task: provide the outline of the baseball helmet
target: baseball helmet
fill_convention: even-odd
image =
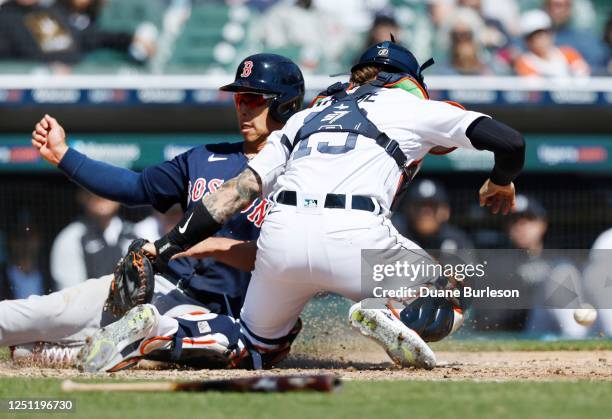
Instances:
[[[426,88],[422,74],[423,70],[434,64],[433,58],[429,59],[422,65],[420,65],[414,55],[407,49],[391,40],[379,43],[367,49],[361,56],[358,62],[351,69],[351,73],[362,67],[368,65],[379,65],[383,66],[386,72],[398,72],[405,73],[409,75],[425,88]]]
[[[285,122],[295,113],[302,109],[305,90],[302,72],[294,62],[287,58],[276,54],[260,53],[245,58],[240,64],[237,69],[234,82],[221,87],[219,90],[233,92],[247,92],[274,95],[269,106],[271,117],[280,122]]]

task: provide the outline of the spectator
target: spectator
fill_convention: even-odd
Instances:
[[[408,43],[410,49],[421,62],[433,56],[439,61],[440,57],[447,56],[447,45],[439,41],[446,35],[442,32],[444,24],[452,15],[455,8],[454,0],[427,0],[427,10],[428,16],[423,19],[417,19],[412,30],[412,36]]]
[[[157,29],[151,22],[144,22],[139,25],[134,34],[126,32],[112,32],[101,30],[97,27],[97,19],[104,4],[104,0],[57,0],[56,4],[61,13],[67,16],[72,29],[81,41],[82,47],[88,52],[100,48],[108,48],[129,53],[134,60],[142,62],[154,55],[156,48],[155,41],[157,37]]]
[[[516,201],[516,211],[511,216],[508,228],[508,234],[514,248],[528,251],[523,262],[517,264],[516,273],[535,297],[534,302],[534,308],[527,313],[525,331],[536,336],[556,335],[568,338],[582,338],[587,331],[573,320],[573,310],[560,308],[540,308],[544,303],[555,304],[548,296],[552,295],[554,290],[561,286],[574,291],[580,286],[581,275],[571,261],[559,259],[553,259],[544,255],[544,238],[548,228],[547,212],[544,208],[535,198],[517,194]],[[560,307],[567,302],[558,302]]]
[[[329,69],[321,66],[333,65],[344,52],[345,40],[346,35],[336,23],[330,17],[313,6],[312,0],[296,0],[291,3],[281,2],[270,8],[261,21],[252,26],[251,38],[262,45],[256,48],[271,51],[278,51],[298,62],[304,72]]]
[[[322,13],[328,16],[333,16],[333,20],[348,31],[352,35],[365,33],[372,24],[372,17],[384,10],[391,10],[390,0],[312,0],[313,6]]]
[[[375,17],[371,26],[366,35],[365,43],[359,50],[358,55],[354,57],[352,62],[346,66],[351,66],[357,63],[363,51],[372,46],[378,43],[390,40],[390,35],[392,34],[397,42],[401,43],[401,30],[393,16],[385,14],[377,14]]]
[[[451,213],[447,193],[441,185],[429,179],[422,179],[411,185],[401,210],[394,215],[392,221],[400,233],[414,241],[425,249],[441,250],[451,252],[461,249],[473,249],[473,244],[464,232],[448,223]]]
[[[133,226],[116,215],[120,204],[96,196],[86,191],[78,191],[78,199],[84,210],[84,215],[83,219],[72,222],[59,233],[54,242],[51,251],[51,272],[59,290],[74,285],[91,278],[97,278],[112,272],[118,260],[123,256],[132,240],[137,238],[133,231]]]
[[[515,65],[515,70],[518,75],[525,76],[557,77],[570,76],[587,76],[591,73],[589,67],[578,51],[568,46],[556,47],[554,43],[554,35],[551,29],[551,19],[545,12],[538,10],[532,10],[524,14],[521,18],[521,28],[528,51],[520,56]]]
[[[587,330],[575,322],[572,309],[561,308],[567,304],[564,294],[559,301],[555,301],[555,291],[561,288],[580,294],[581,276],[573,261],[543,255],[544,239],[548,226],[546,211],[534,198],[522,195],[518,195],[516,199],[516,210],[511,219],[509,227],[509,236],[514,246],[518,249],[527,250],[528,259],[525,263],[518,266],[516,272],[529,287],[533,289],[531,294],[535,296],[534,307],[528,312],[526,327],[526,333],[542,337],[552,335],[575,339],[585,337]],[[558,305],[558,308],[541,308],[545,305],[550,306]]]
[[[531,310],[525,306],[515,309],[482,309],[474,310],[472,318],[477,330],[521,331],[539,337],[554,335],[569,338],[579,338],[585,336],[586,330],[573,320],[573,309],[553,308],[542,308],[543,304],[564,307],[567,301],[554,302],[550,296],[555,295],[554,291],[563,287],[575,292],[580,285],[581,275],[577,268],[569,261],[544,255],[544,240],[548,227],[547,211],[535,198],[517,194],[515,212],[510,215],[507,231],[514,253],[500,252],[498,260],[488,260],[490,266],[496,266],[496,273],[506,273],[509,277],[501,279],[515,282],[514,288],[520,289],[521,296],[532,296]],[[529,302],[523,300],[524,305]]]
[[[463,7],[456,10],[452,17],[445,24],[445,36],[450,42],[446,65],[443,61],[435,71],[441,74],[464,75],[490,75],[495,73],[504,74],[510,72],[507,61],[509,56],[503,57],[495,50],[487,51],[483,46],[481,35],[486,32],[484,21],[472,8]]]
[[[573,9],[573,0],[544,0],[544,8],[550,17],[553,34],[555,35],[556,45],[561,46],[568,46],[573,48],[578,51],[591,66],[597,69],[603,68],[605,59],[605,49],[601,41],[592,30],[586,29],[576,29],[571,26],[574,20]]]
[[[453,33],[459,32],[463,33],[470,32],[475,41],[480,47],[484,46],[481,37],[485,30],[485,24],[482,18],[472,8],[461,7],[455,9],[453,13],[447,19],[443,24],[440,32],[438,36],[438,51],[443,51],[445,56],[449,55],[453,39]]]
[[[68,16],[68,19],[72,27],[80,31],[82,31],[92,27],[95,23],[100,13],[103,4],[101,0],[57,0],[56,3],[61,8],[63,13]]]
[[[38,0],[10,0],[0,8],[0,59],[18,59],[34,61],[74,63],[80,59],[81,54],[78,42],[72,33],[66,17],[53,8],[46,7],[39,4]]]
[[[448,72],[455,75],[490,75],[494,73],[489,66],[483,61],[483,52],[475,40],[474,35],[468,28],[456,27],[451,33],[450,63],[447,67]]]
[[[484,22],[484,28],[480,36],[484,48],[491,51],[506,50],[503,55],[507,56],[507,60],[509,63],[512,58],[508,49],[510,45],[510,36],[501,22],[496,19],[484,16],[482,9],[481,0],[458,0],[459,6],[470,8],[476,12]]]
[[[512,38],[520,34],[519,22],[520,12],[519,2],[515,0],[482,0],[482,5],[481,7],[482,15],[502,22],[503,26],[510,36]]]
[[[99,48],[111,48],[130,53],[133,59],[143,61],[150,52],[150,45],[144,43],[143,36],[134,36],[128,33],[112,33],[101,31],[92,23],[95,5],[94,0],[75,0],[51,6],[41,5],[38,0],[10,0],[0,8],[0,59],[10,59],[52,63],[75,64],[82,60],[87,53]]]
[[[0,274],[0,299],[17,299],[26,298],[32,295],[44,295],[51,291],[50,281],[42,268],[41,251],[42,242],[39,230],[35,227],[28,223],[19,223],[8,235],[8,262]]]
[[[365,44],[362,50],[364,50],[376,44],[390,39],[390,34],[393,34],[395,39],[399,43],[401,43],[401,30],[393,16],[385,14],[377,14],[374,19],[371,27],[368,32]]]

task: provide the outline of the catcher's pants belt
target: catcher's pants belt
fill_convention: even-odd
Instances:
[[[330,193],[325,195],[324,208],[335,209],[352,209],[378,213],[380,206],[375,204],[374,198],[360,195],[352,195],[350,201],[345,194],[332,194]],[[297,206],[297,193],[294,191],[286,191],[286,190],[279,193],[276,198],[276,202],[285,205]],[[317,205],[317,202],[304,202],[303,205],[307,206],[310,204]],[[350,202],[350,206],[346,204]]]

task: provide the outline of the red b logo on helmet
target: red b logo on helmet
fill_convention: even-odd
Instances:
[[[245,61],[244,64],[242,72],[240,76],[244,78],[249,77],[252,71],[253,66],[253,62],[249,60],[250,61]]]

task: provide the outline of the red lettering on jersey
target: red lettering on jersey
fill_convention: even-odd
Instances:
[[[245,61],[244,64],[242,72],[240,76],[244,78],[249,77],[252,71],[253,67],[253,62],[249,60],[247,61]]]
[[[211,179],[208,183],[208,193],[212,193],[216,192],[223,183],[224,181],[223,179],[213,178],[215,179]]]
[[[188,184],[187,204],[187,206],[189,205],[192,199],[192,184],[191,179]]]
[[[192,202],[196,202],[198,201],[203,197],[206,190],[206,180],[203,178],[198,178],[195,182],[193,186],[192,195]]]
[[[259,200],[261,199],[256,199],[244,210],[240,212],[247,213],[247,219],[255,224],[259,229],[272,205],[271,201],[267,199]]]

